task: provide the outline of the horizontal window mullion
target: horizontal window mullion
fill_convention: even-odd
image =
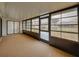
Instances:
[[[48,32],[48,30],[39,30],[42,31]]]
[[[79,34],[76,32],[72,32],[64,31],[52,30],[50,31],[58,32],[69,33]]]
[[[31,29],[39,30],[39,28],[33,28]]]
[[[40,26],[38,25],[31,25],[34,26]]]
[[[55,18],[50,18],[53,20],[62,19],[63,18],[67,18],[78,17],[78,15],[73,15],[75,16],[69,16],[65,17]]]
[[[40,24],[43,25],[49,25],[47,24]]]
[[[53,26],[58,26],[69,25],[79,25],[77,24],[51,24],[51,28]]]

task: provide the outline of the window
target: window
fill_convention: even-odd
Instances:
[[[62,38],[74,41],[78,41],[78,17],[77,12],[78,14],[77,9],[78,8],[74,8],[72,9],[66,10],[59,13],[53,14],[51,14],[51,36],[56,37]]]
[[[72,17],[77,16],[77,8],[73,8],[73,9],[62,11],[62,17]]]
[[[40,16],[40,18],[48,17],[50,15],[48,14]]]
[[[61,13],[54,13],[56,14],[52,14],[51,17],[51,36],[57,37],[61,37],[61,32],[60,34],[61,30]]]
[[[78,19],[77,12],[77,8],[72,9],[68,10],[62,12],[62,38],[68,39],[69,40],[78,41]]]
[[[31,31],[31,20],[27,20],[26,23],[26,29],[27,31]]]
[[[62,31],[75,32],[77,33],[78,31],[78,23],[77,25],[78,20],[77,15],[76,17],[64,18],[62,18]]]
[[[39,18],[34,18],[36,19],[32,19],[32,32],[39,33]]]
[[[23,21],[23,30],[26,30],[25,23],[26,25],[26,21]]]
[[[78,26],[79,28],[78,23],[78,9],[76,8],[72,8],[70,9],[69,9],[62,11],[54,13],[51,14],[51,20],[50,20],[49,19],[49,16],[50,12],[49,14],[41,15],[40,18],[33,18],[30,20],[23,21],[23,30],[31,31],[32,29],[32,32],[37,33],[41,34],[40,35],[40,38],[48,41],[49,39],[49,33],[52,35],[51,36],[51,37],[55,37],[68,40],[77,41],[78,41],[79,38],[78,37],[79,32],[78,31]],[[49,21],[51,24],[50,28],[51,26],[50,30],[52,31],[49,32]],[[39,25],[39,21],[40,19],[40,23]],[[40,28],[39,26],[40,24]]]
[[[41,25],[40,30],[41,30],[40,33],[40,38],[44,40],[49,41],[49,36],[48,23],[48,18],[44,18],[40,19],[41,21],[40,27]]]
[[[43,18],[45,19],[41,19],[41,30],[48,31],[48,18]]]
[[[20,27],[19,26],[19,22],[14,22],[14,27],[15,33],[19,33]]]
[[[19,29],[20,31],[19,25],[20,25],[18,21],[8,21],[8,25],[7,23],[8,29],[8,34],[19,33]]]
[[[13,21],[8,21],[8,34],[13,34],[14,29],[13,31],[14,28],[13,27]]]
[[[47,32],[41,31],[40,34],[40,38],[45,39],[43,40],[49,41],[49,33]]]

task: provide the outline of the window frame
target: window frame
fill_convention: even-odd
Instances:
[[[32,31],[32,29],[38,30],[38,34],[39,34],[39,30],[40,32],[39,27],[40,27],[39,24],[40,26],[39,19],[39,17],[35,17],[31,19],[31,30],[32,32],[37,33],[37,32]],[[38,23],[39,23],[38,25],[32,25],[32,20],[35,20],[38,19]],[[36,28],[32,28],[32,26],[38,26],[38,29]]]
[[[47,14],[49,14],[49,17],[48,18],[49,18],[49,24],[48,25],[49,25],[49,38],[51,38],[51,21],[50,20],[51,20],[51,14],[58,13],[62,11],[64,11],[69,9],[71,9],[76,7],[77,8],[77,13],[78,13],[78,42],[79,42],[79,4],[73,6],[70,6],[56,11],[53,11],[53,12],[46,13],[38,16],[35,16],[35,17],[29,18],[31,21],[32,22],[32,20],[31,19],[38,17],[39,18],[39,33],[40,33],[41,30],[40,30],[40,17]],[[31,23],[31,30],[32,30],[32,23]],[[22,22],[22,25],[23,25],[23,22]],[[40,37],[40,34],[39,34]],[[22,27],[23,28],[23,26]],[[27,19],[26,20],[27,20]],[[24,20],[23,20],[24,21]],[[62,39],[62,38],[61,39]],[[49,39],[50,40],[50,39]],[[72,40],[71,40],[72,41]],[[76,42],[76,41],[75,42]]]
[[[61,12],[61,15],[63,11],[69,10],[75,8],[77,8],[77,16],[75,16],[73,17],[77,17],[78,24],[77,22],[78,28],[78,33],[65,31],[62,31],[62,24],[61,25],[61,31],[59,31],[57,31],[62,33],[60,34],[64,33],[75,34],[77,34],[78,36],[78,41],[79,43],[79,6],[74,7],[70,8],[69,8],[57,11],[58,12],[50,13],[50,19],[52,16],[52,14]],[[50,37],[52,37],[54,36],[51,36],[51,32],[53,31],[57,32],[56,30],[51,30],[52,23],[51,25],[50,23]],[[61,17],[61,22],[62,22],[62,18],[71,18],[74,16],[68,16],[70,17]],[[66,38],[59,37],[55,37],[58,38],[64,39]],[[65,39],[68,40],[70,39]],[[59,19],[58,17],[57,19]],[[71,41],[73,41],[72,39]],[[75,42],[77,42],[76,40]],[[51,21],[50,22],[51,24]]]

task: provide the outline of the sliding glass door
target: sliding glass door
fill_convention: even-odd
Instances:
[[[49,41],[49,30],[48,27],[49,29],[48,22],[49,24],[48,17],[44,17],[46,18],[41,18],[40,21],[40,38],[44,40]]]

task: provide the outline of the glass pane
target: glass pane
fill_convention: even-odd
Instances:
[[[32,19],[32,32],[39,33],[39,18],[34,18],[36,19]]]
[[[45,32],[41,31],[40,34],[40,38],[45,40],[48,41],[49,41],[49,32]]]
[[[44,18],[46,19],[41,19],[41,30],[48,30],[48,18]]]
[[[14,25],[15,29],[14,27],[15,30],[15,33],[19,33],[19,22],[14,22],[15,26]]]
[[[51,30],[56,30],[61,31],[61,19],[51,19]]]
[[[8,34],[13,34],[13,21],[8,21]]]
[[[20,21],[20,33],[22,33],[22,21]]]
[[[39,30],[35,29],[32,29],[32,32],[39,33]]]
[[[55,19],[59,18],[60,20],[61,16],[61,13],[56,13],[51,15],[51,19]]]
[[[27,31],[30,31],[30,28],[27,28]]]
[[[31,20],[27,20],[27,26],[30,26],[31,22]]]
[[[56,37],[62,38],[61,37],[61,32],[57,32],[51,31],[51,36]]]
[[[39,26],[32,26],[32,28],[40,29],[39,28]]]
[[[51,24],[54,25],[61,25],[61,19],[51,19]]]
[[[61,30],[60,26],[51,26],[51,30],[61,31]]]
[[[27,25],[27,29],[25,30],[30,31],[31,30],[29,25],[28,27]]]
[[[25,24],[27,22],[23,21],[23,30],[25,30],[26,29]]]
[[[62,33],[62,38],[74,41],[78,41],[78,34],[68,33]]]
[[[72,9],[68,10],[62,12],[62,17],[68,17],[73,16],[77,16],[77,8]]]
[[[39,25],[39,18],[35,18],[37,19],[32,19],[32,25]]]
[[[41,19],[41,25],[44,24],[48,24],[48,18],[43,18],[45,19]]]
[[[27,20],[26,26],[26,30],[29,31],[31,30],[31,20]]]
[[[45,14],[47,15],[40,16],[40,18],[47,17],[49,16],[49,14]]]
[[[70,18],[63,18],[62,21],[62,31],[73,32],[77,32],[78,34],[78,21],[77,17],[72,17]]]
[[[48,30],[48,25],[41,25],[41,30]]]

